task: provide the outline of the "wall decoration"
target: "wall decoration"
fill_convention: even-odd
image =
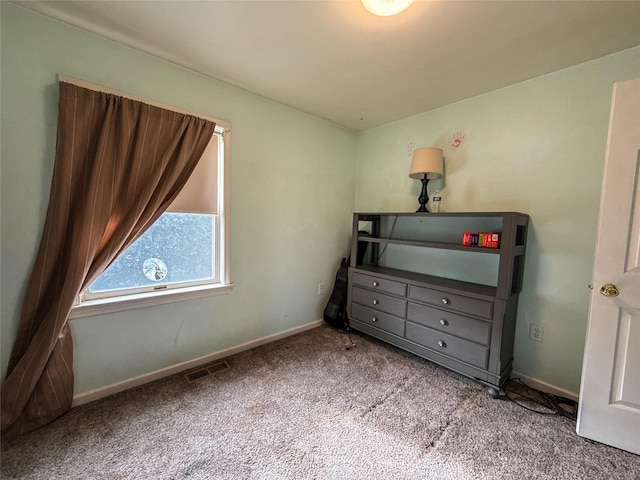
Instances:
[[[415,142],[410,142],[408,145],[408,156],[411,157],[415,148]]]
[[[452,148],[458,148],[462,143],[465,137],[464,133],[459,131],[457,131],[453,136],[453,140],[451,144]]]

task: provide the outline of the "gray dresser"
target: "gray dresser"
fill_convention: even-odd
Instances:
[[[489,394],[495,397],[508,378],[511,368],[518,297],[522,287],[528,220],[528,215],[512,212],[469,213],[355,213],[353,223],[353,240],[350,266],[347,309],[351,327],[470,377],[487,386]],[[463,232],[500,233],[500,248],[489,248],[462,245]]]

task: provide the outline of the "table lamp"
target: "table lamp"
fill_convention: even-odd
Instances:
[[[416,212],[428,212],[426,205],[428,201],[427,185],[429,180],[442,177],[443,173],[443,153],[442,149],[434,147],[427,147],[414,150],[410,170],[409,177],[422,180],[422,189],[418,199],[420,206]]]

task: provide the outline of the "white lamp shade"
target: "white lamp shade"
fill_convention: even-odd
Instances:
[[[428,179],[436,179],[442,177],[443,173],[443,152],[440,148],[432,147],[426,147],[414,150],[410,170],[409,177],[417,179],[422,179],[426,173]]]

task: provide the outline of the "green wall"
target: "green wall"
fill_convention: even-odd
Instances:
[[[61,73],[154,101],[232,121],[231,277],[236,286],[231,294],[70,321],[74,338],[76,395],[321,319],[340,259],[348,253],[354,199],[356,135],[329,123],[220,82],[3,2],[1,6],[1,121],[2,135],[1,158],[1,372],[4,376],[27,282],[39,242],[47,206],[53,166],[57,118],[57,73]],[[322,297],[317,295],[318,282],[326,282],[328,292]]]
[[[514,369],[518,372],[577,394],[579,388],[590,291],[600,194],[613,82],[640,76],[640,47],[631,49],[364,132],[358,137],[356,204],[357,211],[414,211],[421,182],[408,178],[410,145],[442,147],[445,157],[445,178],[430,183],[429,188],[442,188],[444,211],[521,211],[531,216],[525,272],[524,290],[520,297],[515,350]],[[530,323],[544,326],[543,343],[528,340]],[[457,131],[465,135],[458,149],[452,146]]]

